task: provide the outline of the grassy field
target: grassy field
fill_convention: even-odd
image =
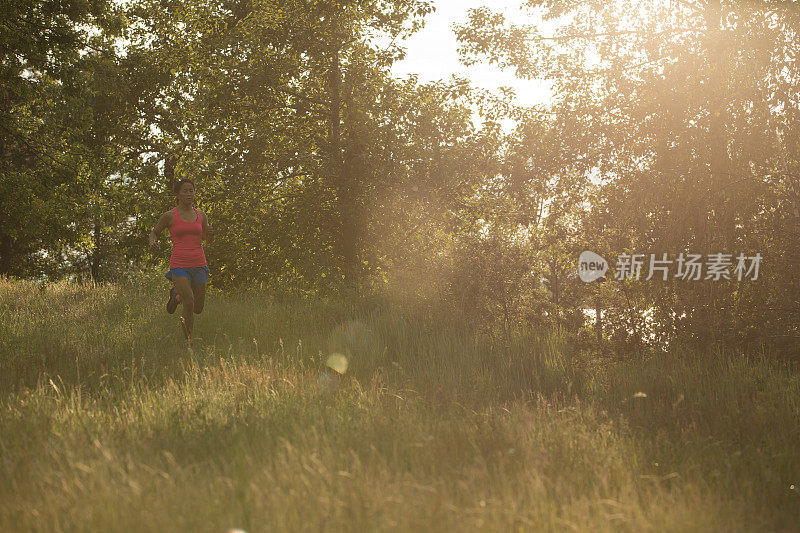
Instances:
[[[591,354],[571,348],[558,333],[523,331],[499,340],[472,335],[444,310],[418,309],[376,301],[281,300],[265,295],[212,293],[195,326],[200,345],[191,354],[181,346],[177,318],[163,311],[167,284],[154,278],[135,285],[38,284],[0,279],[0,531],[285,531],[481,530],[736,531],[798,531],[800,521],[800,477],[800,372],[762,355],[674,353],[627,361],[612,354]],[[346,354],[350,368],[340,381],[325,368],[325,361],[332,352]]]

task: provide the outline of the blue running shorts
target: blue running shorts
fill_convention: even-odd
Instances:
[[[185,267],[171,268],[164,276],[171,281],[173,280],[173,276],[183,276],[189,278],[191,285],[201,285],[207,283],[210,277],[210,272],[208,266],[204,266],[200,267]]]

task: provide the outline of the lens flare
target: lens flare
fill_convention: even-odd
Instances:
[[[328,358],[326,362],[326,366],[341,375],[345,374],[347,370],[348,366],[348,360],[343,354],[339,353],[332,353]]]

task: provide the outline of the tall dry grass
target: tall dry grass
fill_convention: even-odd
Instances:
[[[192,354],[182,348],[177,320],[162,311],[167,289],[156,277],[129,285],[84,286],[0,280],[0,531],[158,531],[411,530],[698,530],[792,531],[800,519],[800,467],[800,377],[791,368],[762,354],[717,353],[712,358],[677,352],[633,361],[572,350],[557,332],[520,331],[501,340],[473,334],[445,309],[423,311],[398,302],[282,299],[256,293],[210,294],[206,310],[195,323],[200,345]],[[346,354],[350,368],[337,387],[323,363],[332,352]]]

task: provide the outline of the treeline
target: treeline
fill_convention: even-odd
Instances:
[[[162,260],[147,253],[146,236],[159,213],[172,205],[171,183],[185,175],[197,181],[201,205],[211,216],[219,237],[207,250],[217,287],[261,285],[310,295],[338,290],[436,296],[477,324],[502,333],[520,325],[560,325],[583,342],[607,342],[637,352],[684,342],[705,350],[716,345],[794,353],[798,338],[800,201],[798,67],[800,12],[791,2],[682,2],[530,1],[525,8],[543,18],[561,21],[555,34],[509,20],[487,8],[475,10],[457,32],[465,62],[489,61],[514,70],[519,77],[551,80],[554,98],[547,107],[523,108],[509,92],[485,93],[456,78],[431,84],[391,77],[390,66],[402,56],[403,39],[418,29],[435,3],[421,0],[330,1],[274,0],[72,0],[50,1],[16,0],[0,6],[0,173],[0,275],[23,277],[114,279]],[[577,272],[579,253],[593,250],[611,263],[607,283],[582,283]],[[613,280],[621,255],[642,255],[641,279]],[[690,255],[701,266],[700,279],[679,275]],[[648,281],[651,253],[663,268]]]

